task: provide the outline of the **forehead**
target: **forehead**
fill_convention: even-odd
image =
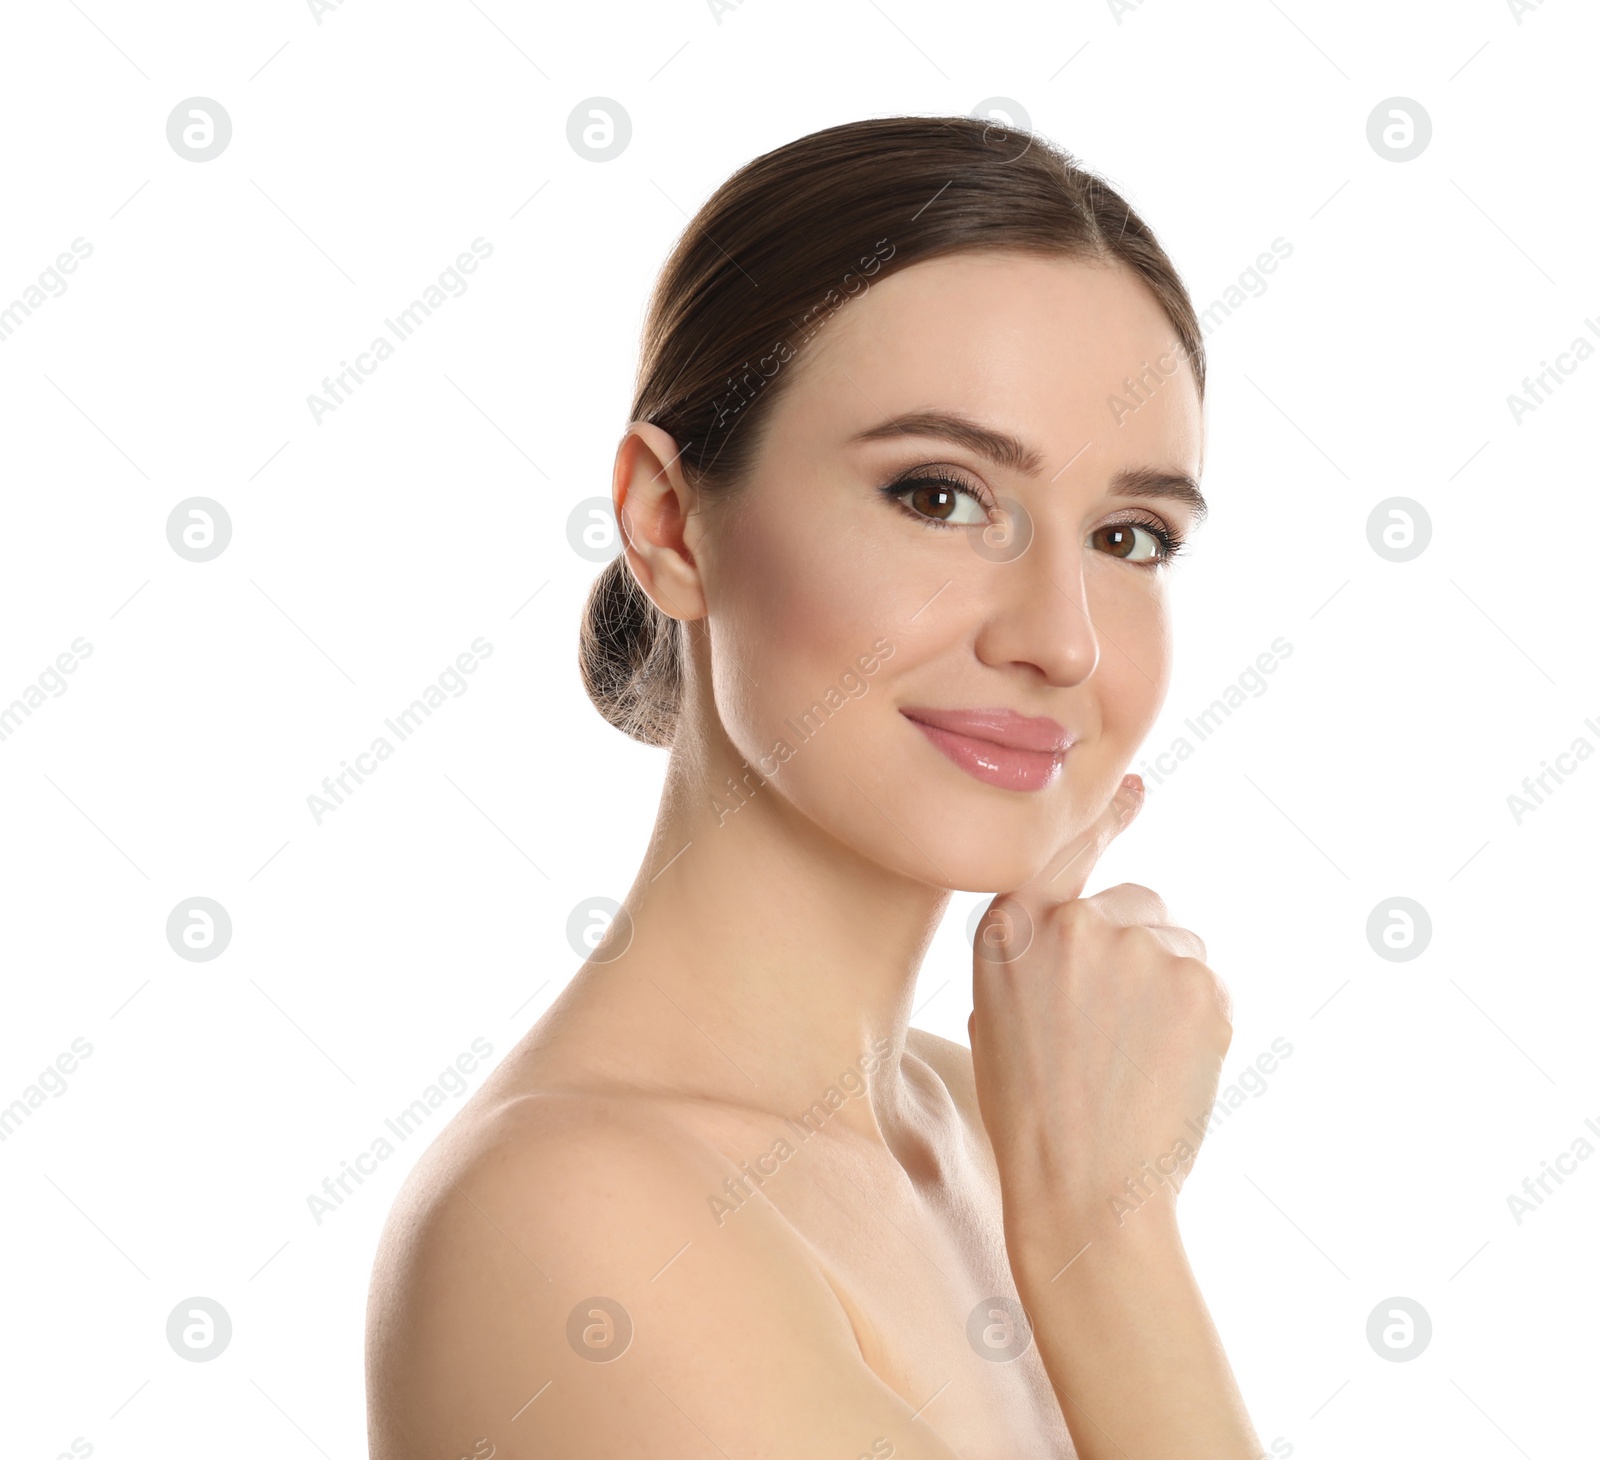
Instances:
[[[987,251],[922,261],[883,278],[836,310],[802,352],[788,395],[776,413],[792,429],[835,444],[891,415],[914,409],[946,407],[1022,437],[1042,449],[1046,479],[1077,455],[1119,465],[1157,463],[1199,474],[1203,422],[1192,368],[1178,357],[1179,335],[1150,288],[1127,267],[1008,251]]]

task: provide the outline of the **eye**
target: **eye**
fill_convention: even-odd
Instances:
[[[1090,540],[1110,554],[1141,565],[1155,567],[1172,560],[1184,549],[1185,540],[1162,523],[1149,520],[1106,524],[1093,533]]]
[[[978,490],[958,478],[939,469],[918,468],[915,474],[884,486],[879,489],[910,515],[934,529],[962,526],[986,525],[992,520],[989,507]]]

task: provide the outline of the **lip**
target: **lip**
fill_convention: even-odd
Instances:
[[[1033,791],[1049,786],[1059,774],[1064,755],[1077,738],[1051,717],[1028,717],[998,706],[961,710],[944,710],[922,707],[902,707],[900,712],[918,726],[933,745],[966,772],[981,781],[1007,789]]]

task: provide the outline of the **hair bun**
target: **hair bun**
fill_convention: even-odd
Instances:
[[[585,689],[605,719],[634,739],[653,746],[671,747],[675,737],[682,687],[678,650],[679,624],[658,609],[635,579],[624,552],[619,552],[596,577],[585,602],[580,630],[579,663]]]

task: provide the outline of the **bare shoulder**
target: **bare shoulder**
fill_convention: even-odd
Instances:
[[[371,1460],[492,1453],[504,1460],[554,1453],[649,1453],[667,1460],[704,1454],[707,1434],[726,1452],[780,1457],[856,1453],[876,1435],[902,1434],[899,1454],[943,1459],[950,1454],[866,1365],[844,1309],[804,1241],[765,1200],[749,1201],[719,1220],[718,1198],[733,1167],[663,1103],[633,1095],[543,1092],[503,1101],[428,1150],[390,1212],[373,1272],[366,1329],[369,1439]]]

